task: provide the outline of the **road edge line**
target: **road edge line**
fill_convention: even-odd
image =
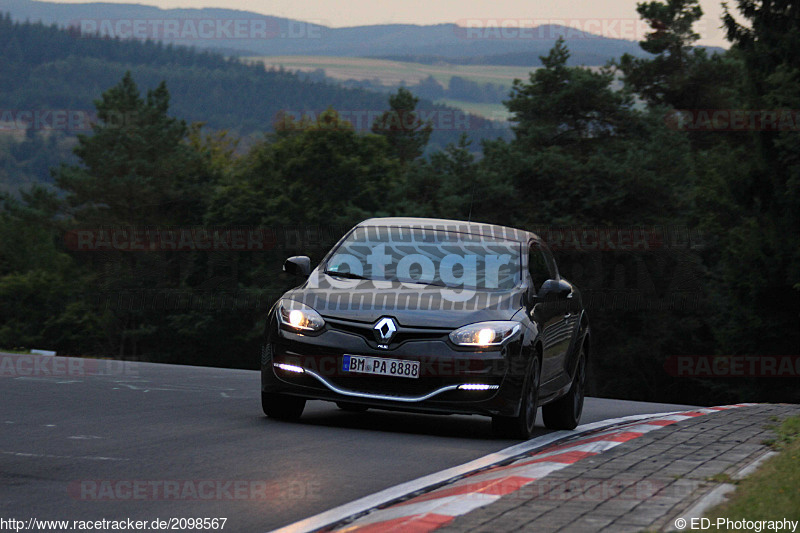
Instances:
[[[429,490],[464,475],[493,466],[558,442],[572,439],[587,433],[629,422],[678,414],[684,411],[673,411],[668,412],[633,415],[600,421],[582,425],[573,430],[560,430],[527,441],[484,456],[458,466],[453,467],[384,489],[380,491],[271,531],[270,533],[309,533],[402,499],[413,493]]]

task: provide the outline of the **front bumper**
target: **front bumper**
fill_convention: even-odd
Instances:
[[[379,349],[361,335],[339,329],[329,329],[317,336],[303,335],[275,328],[269,336],[262,357],[262,391],[294,395],[310,399],[355,403],[377,408],[417,412],[475,414],[512,416],[517,415],[524,372],[520,370],[520,340],[513,340],[500,350],[488,351],[461,351],[448,342],[446,331],[431,330],[420,339],[408,339],[389,349]],[[354,373],[343,370],[343,355],[359,355],[420,362],[419,377],[413,378]],[[486,390],[464,389],[462,385],[488,385]]]

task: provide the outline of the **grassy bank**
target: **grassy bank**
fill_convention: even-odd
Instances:
[[[775,428],[777,436],[770,444],[780,453],[764,462],[756,472],[737,483],[737,488],[726,502],[712,509],[707,515],[715,525],[717,518],[726,518],[734,521],[739,520],[800,520],[800,415],[786,419]],[[738,530],[722,528],[715,531],[736,531]]]

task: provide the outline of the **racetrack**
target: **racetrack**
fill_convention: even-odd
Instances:
[[[0,509],[1,517],[83,520],[111,519],[228,518],[224,531],[263,531],[279,527],[400,483],[481,457],[517,442],[492,438],[487,417],[419,415],[378,411],[351,413],[341,411],[333,403],[309,402],[299,424],[271,420],[261,414],[259,372],[253,371],[117,362],[112,364],[74,358],[64,371],[41,359],[0,353]],[[588,398],[582,423],[635,414],[680,410],[690,407]],[[537,436],[549,432],[539,423]],[[178,486],[179,494],[167,491]]]

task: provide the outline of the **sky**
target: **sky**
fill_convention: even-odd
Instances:
[[[188,8],[219,7],[242,10],[283,17],[335,27],[398,23],[422,24],[455,23],[469,27],[484,27],[524,28],[547,23],[562,24],[610,37],[638,40],[646,29],[636,13],[637,0],[366,0],[195,0],[101,0],[112,3],[138,3],[165,8]],[[699,0],[705,16],[694,28],[701,36],[700,44],[727,47],[720,21],[722,13],[721,0]],[[86,0],[48,0],[63,3],[87,3]]]

